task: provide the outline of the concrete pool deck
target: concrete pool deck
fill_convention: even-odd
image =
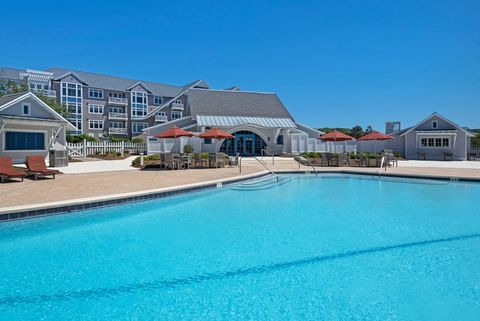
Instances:
[[[86,203],[92,201],[104,200],[128,197],[132,195],[141,195],[150,193],[190,188],[232,180],[248,178],[268,173],[263,166],[254,159],[244,159],[242,163],[242,174],[239,173],[239,168],[199,169],[169,171],[163,170],[122,170],[116,171],[57,175],[56,179],[44,179],[36,181],[27,179],[23,182],[12,182],[0,184],[0,214],[18,212],[39,208],[57,207],[72,204]],[[397,168],[389,168],[386,172],[382,171],[382,175],[415,176],[437,178],[455,178],[475,180],[480,180],[480,169],[427,167],[413,167],[401,166]],[[271,164],[271,158],[266,158],[265,162],[274,172],[313,171],[310,166],[299,166],[294,160],[286,158],[275,158],[275,165]],[[334,167],[315,167],[319,173],[338,172],[365,174],[378,174],[378,168]]]

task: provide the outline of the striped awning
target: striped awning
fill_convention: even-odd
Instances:
[[[279,118],[257,117],[231,116],[215,116],[197,115],[196,118],[198,126],[230,127],[234,127],[242,125],[255,125],[267,128],[296,128],[295,124],[292,119],[286,118]]]

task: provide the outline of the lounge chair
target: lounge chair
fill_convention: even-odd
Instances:
[[[27,156],[27,171],[28,175],[33,175],[35,180],[37,180],[39,176],[40,177],[52,176],[54,180],[55,179],[55,175],[61,173],[57,170],[49,169],[46,167],[45,160],[43,156]]]
[[[321,153],[320,156],[321,161],[320,162],[320,166],[329,166],[329,162],[328,157],[326,153]]]
[[[367,159],[364,155],[360,154],[359,155],[359,166],[362,167],[364,166],[367,167],[369,166],[369,162],[368,157]]]
[[[207,167],[208,165],[208,158],[202,158],[202,154],[200,154],[196,153],[195,155],[194,153],[194,159],[195,167]]]
[[[0,180],[2,183],[13,178],[21,178],[21,182],[22,181],[26,175],[26,173],[20,170],[14,169],[12,161],[10,157],[0,157]]]

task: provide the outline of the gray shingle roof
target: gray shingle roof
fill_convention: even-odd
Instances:
[[[192,115],[229,116],[263,117],[280,118],[285,118],[294,119],[275,93],[264,93],[250,92],[195,89],[190,89],[188,92],[190,110]]]
[[[22,96],[26,94],[28,92],[24,92],[20,93],[12,94],[1,96],[0,99],[0,107]]]
[[[173,97],[178,93],[183,90],[183,86],[178,86],[170,85],[147,81],[116,77],[112,76],[94,73],[61,68],[50,68],[46,70],[54,73],[55,78],[56,77],[63,75],[69,72],[73,72],[77,75],[91,87],[94,87],[119,91],[124,91],[136,83],[141,82],[151,90],[154,95],[169,97]]]

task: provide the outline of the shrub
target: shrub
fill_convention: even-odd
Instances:
[[[144,156],[144,161],[156,160],[160,160],[160,155],[158,154],[151,154],[153,155]],[[140,164],[141,157],[139,156],[132,161],[132,166],[139,166]]]
[[[65,136],[68,143],[78,143],[83,142],[84,139],[89,142],[96,142],[96,139],[93,137],[89,135],[84,134],[78,135],[71,135],[69,134]]]
[[[189,154],[193,152],[194,150],[192,146],[188,144],[184,146],[183,149],[184,153]]]
[[[209,154],[205,152],[200,154],[201,159],[208,159]]]

